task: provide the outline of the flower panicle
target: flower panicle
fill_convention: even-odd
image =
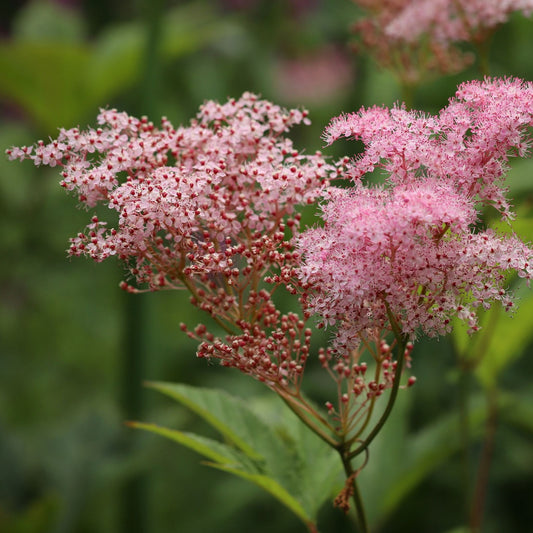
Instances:
[[[337,324],[336,346],[340,352],[357,348],[363,337],[374,330],[390,328],[390,312],[401,327],[402,332],[413,339],[421,332],[430,336],[443,335],[451,330],[454,315],[466,322],[471,333],[478,329],[477,310],[499,301],[507,311],[514,306],[505,284],[507,272],[514,272],[528,280],[532,277],[533,249],[513,234],[504,235],[479,226],[479,208],[491,204],[509,224],[513,217],[504,181],[510,157],[528,155],[533,119],[533,85],[517,79],[488,79],[461,84],[447,107],[434,117],[398,108],[370,108],[334,119],[325,131],[331,141],[343,136],[362,140],[366,149],[357,159],[348,163],[345,175],[353,179],[353,188],[328,191],[329,201],[322,205],[323,226],[307,230],[298,237],[298,247],[302,255],[301,279],[315,289],[309,300],[311,309],[322,317],[326,324]],[[385,174],[384,186],[372,187],[362,182],[362,176],[379,167]]]

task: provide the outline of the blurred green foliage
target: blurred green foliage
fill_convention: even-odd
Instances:
[[[145,518],[127,531],[202,533],[206,531],[303,532],[306,528],[273,498],[244,481],[199,465],[198,456],[165,440],[122,427],[126,414],[120,398],[126,357],[122,350],[128,334],[119,284],[122,273],[118,264],[65,259],[66,240],[86,225],[88,214],[76,209],[57,184],[56,172],[0,160],[0,270],[0,532],[112,533],[125,530],[121,510],[130,480],[143,477]],[[331,117],[364,105],[395,103],[401,93],[393,77],[366,58],[349,52],[350,25],[360,13],[350,0],[249,0],[203,0],[162,3],[157,58],[158,74],[151,83],[152,105],[140,97],[146,68],[148,3],[131,4],[122,0],[73,2],[36,1],[11,4],[2,24],[5,35],[0,45],[1,148],[26,144],[55,135],[57,128],[93,123],[99,106],[112,106],[137,114],[167,115],[175,123],[187,121],[205,98],[224,99],[249,89],[286,106],[294,105],[295,93],[310,110],[314,125],[293,132],[297,143],[311,151],[322,147],[320,133]],[[404,395],[391,421],[371,450],[371,459],[360,480],[373,523],[384,533],[455,531],[463,524],[457,409],[457,354],[468,340],[458,331],[453,342],[420,340],[415,349],[412,372],[419,378],[416,386]],[[480,437],[485,419],[484,389],[500,387],[500,414],[485,524],[486,533],[529,531],[533,516],[529,501],[533,488],[533,396],[531,390],[531,293],[517,286],[524,307],[505,323],[486,328],[490,351],[471,378],[473,439]],[[144,379],[220,388],[260,404],[266,389],[248,378],[194,358],[195,344],[178,330],[180,320],[192,324],[202,319],[179,292],[136,296],[144,307]],[[494,75],[515,75],[533,80],[533,21],[516,16],[494,36],[491,67]],[[312,97],[316,87],[281,84],[290,61],[311,61],[327,47],[338,51],[351,76],[328,96]],[[143,419],[216,439],[213,429],[187,409],[143,388],[141,382],[134,384],[145,406]],[[532,162],[519,160],[510,173],[511,192],[524,215],[518,232],[533,236],[530,208],[533,199]],[[479,76],[474,67],[456,76],[436,79],[417,89],[414,105],[431,112],[444,106],[458,82]],[[327,504],[318,516],[324,531],[351,531],[351,523]],[[310,395],[323,402],[327,380],[312,363],[307,378]],[[352,154],[358,145],[339,142],[327,155]],[[136,434],[134,447],[126,445]]]

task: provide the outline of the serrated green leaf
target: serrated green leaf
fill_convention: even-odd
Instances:
[[[206,465],[235,475],[251,482],[270,493],[299,517],[305,523],[312,523],[313,521],[301,504],[283,487],[273,479],[264,473],[263,466],[251,460],[242,452],[220,442],[194,434],[178,431],[152,424],[133,422],[128,424],[131,427],[144,430],[162,436],[180,444],[200,454],[214,462],[205,462]]]
[[[146,385],[176,400],[193,411],[223,435],[226,439],[252,458],[259,458],[263,457],[258,448],[263,448],[261,435],[269,432],[269,428],[262,423],[251,410],[247,408],[244,402],[222,391],[194,387],[185,385],[160,382],[151,382]]]
[[[320,508],[320,503],[333,498],[342,487],[344,480],[341,463],[336,452],[298,420],[293,412],[288,409],[278,398],[265,397],[258,399],[254,399],[250,406],[269,427],[274,429],[286,445],[294,450],[288,466],[296,475],[295,483],[306,488],[304,490],[300,489],[302,498],[308,508]]]
[[[159,434],[170,437],[208,457],[207,453],[219,453],[210,457],[217,463],[212,466],[232,473],[253,482],[269,492],[307,523],[314,521],[320,508],[342,483],[340,479],[341,463],[335,452],[315,435],[276,397],[271,397],[273,401],[247,402],[221,391],[167,383],[150,383],[150,387],[176,400],[200,416],[213,427],[227,440],[228,444],[217,443],[225,448],[211,447],[211,442],[179,432],[158,429]],[[220,458],[228,456],[229,443],[235,446],[239,456],[234,464]],[[198,447],[206,445],[208,449]]]

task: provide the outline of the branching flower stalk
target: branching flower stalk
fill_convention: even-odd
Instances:
[[[515,305],[504,283],[510,270],[529,280],[532,276],[533,250],[513,234],[504,235],[482,227],[479,210],[492,205],[510,225],[514,215],[503,184],[509,157],[528,155],[533,117],[533,85],[515,79],[490,79],[462,84],[447,106],[435,117],[397,107],[391,109],[375,107],[333,119],[323,135],[328,144],[342,137],[361,139],[366,149],[357,159],[328,163],[320,153],[308,155],[296,150],[285,134],[292,125],[309,122],[305,110],[287,111],[250,93],[222,104],[207,101],[189,126],[176,128],[164,117],[160,126],[113,110],[103,110],[98,117],[99,128],[61,130],[56,141],[8,150],[10,159],[31,159],[36,163],[60,168],[62,186],[73,193],[88,210],[102,203],[119,217],[114,228],[94,214],[85,231],[71,239],[70,256],[88,256],[99,262],[115,256],[126,265],[127,277],[120,285],[129,292],[187,289],[191,304],[207,314],[210,322],[192,328],[182,323],[181,330],[199,342],[197,356],[237,369],[265,384],[293,410],[306,426],[340,454],[348,481],[336,501],[346,512],[353,499],[362,532],[369,531],[358,487],[352,461],[361,454],[369,455],[369,446],[389,418],[400,388],[404,368],[409,366],[414,341],[418,335],[438,336],[450,332],[453,316],[465,321],[473,334],[478,328],[477,310],[498,302],[508,311]],[[332,381],[332,395],[324,413],[305,397],[305,367],[313,355],[311,319],[317,315],[320,328],[332,328],[332,344],[318,349],[318,362]],[[300,208],[319,202],[322,225],[301,229]],[[282,312],[272,296],[279,291],[294,295],[300,306],[299,312]],[[384,185],[370,186],[363,177],[378,168],[385,173]],[[336,186],[337,178],[353,181],[350,188]],[[404,381],[407,387],[414,384],[414,376]]]

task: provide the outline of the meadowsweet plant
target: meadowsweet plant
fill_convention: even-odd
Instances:
[[[306,111],[282,109],[249,93],[223,104],[207,101],[189,126],[176,128],[165,118],[159,125],[112,110],[103,110],[98,117],[99,128],[61,130],[56,141],[8,150],[10,159],[32,159],[36,165],[58,166],[62,185],[90,210],[101,203],[117,214],[113,223],[93,215],[86,229],[71,239],[69,254],[101,261],[115,255],[125,264],[127,276],[120,286],[130,292],[187,289],[192,304],[211,318],[197,327],[181,324],[182,331],[199,342],[197,356],[236,368],[262,382],[282,399],[309,429],[340,455],[346,481],[334,503],[346,512],[354,501],[361,531],[369,531],[356,479],[363,465],[355,462],[360,454],[369,455],[369,445],[385,423],[391,411],[417,335],[439,336],[450,332],[454,316],[466,322],[472,334],[479,328],[477,311],[496,303],[511,311],[515,304],[505,285],[507,272],[531,279],[533,249],[511,232],[504,235],[484,227],[479,211],[492,207],[509,226],[515,216],[503,182],[510,156],[527,156],[533,119],[533,85],[514,79],[488,79],[461,85],[447,106],[434,116],[404,109],[375,107],[333,119],[323,135],[328,145],[341,137],[361,140],[366,148],[360,156],[331,163],[319,153],[308,155],[295,149],[285,134],[291,126],[308,121]],[[314,356],[334,384],[324,408],[316,407],[304,394],[306,363]],[[301,228],[300,207],[319,203],[322,222],[311,228]],[[274,295],[281,290],[295,296],[300,311],[282,313]],[[311,345],[315,323],[333,332],[329,346]],[[377,170],[384,175],[384,183],[374,186],[365,176]],[[301,517],[300,502],[291,501],[290,507]],[[317,531],[315,522],[305,519],[309,531]],[[283,499],[261,478],[262,486]],[[403,380],[404,385],[413,385],[414,376]]]

